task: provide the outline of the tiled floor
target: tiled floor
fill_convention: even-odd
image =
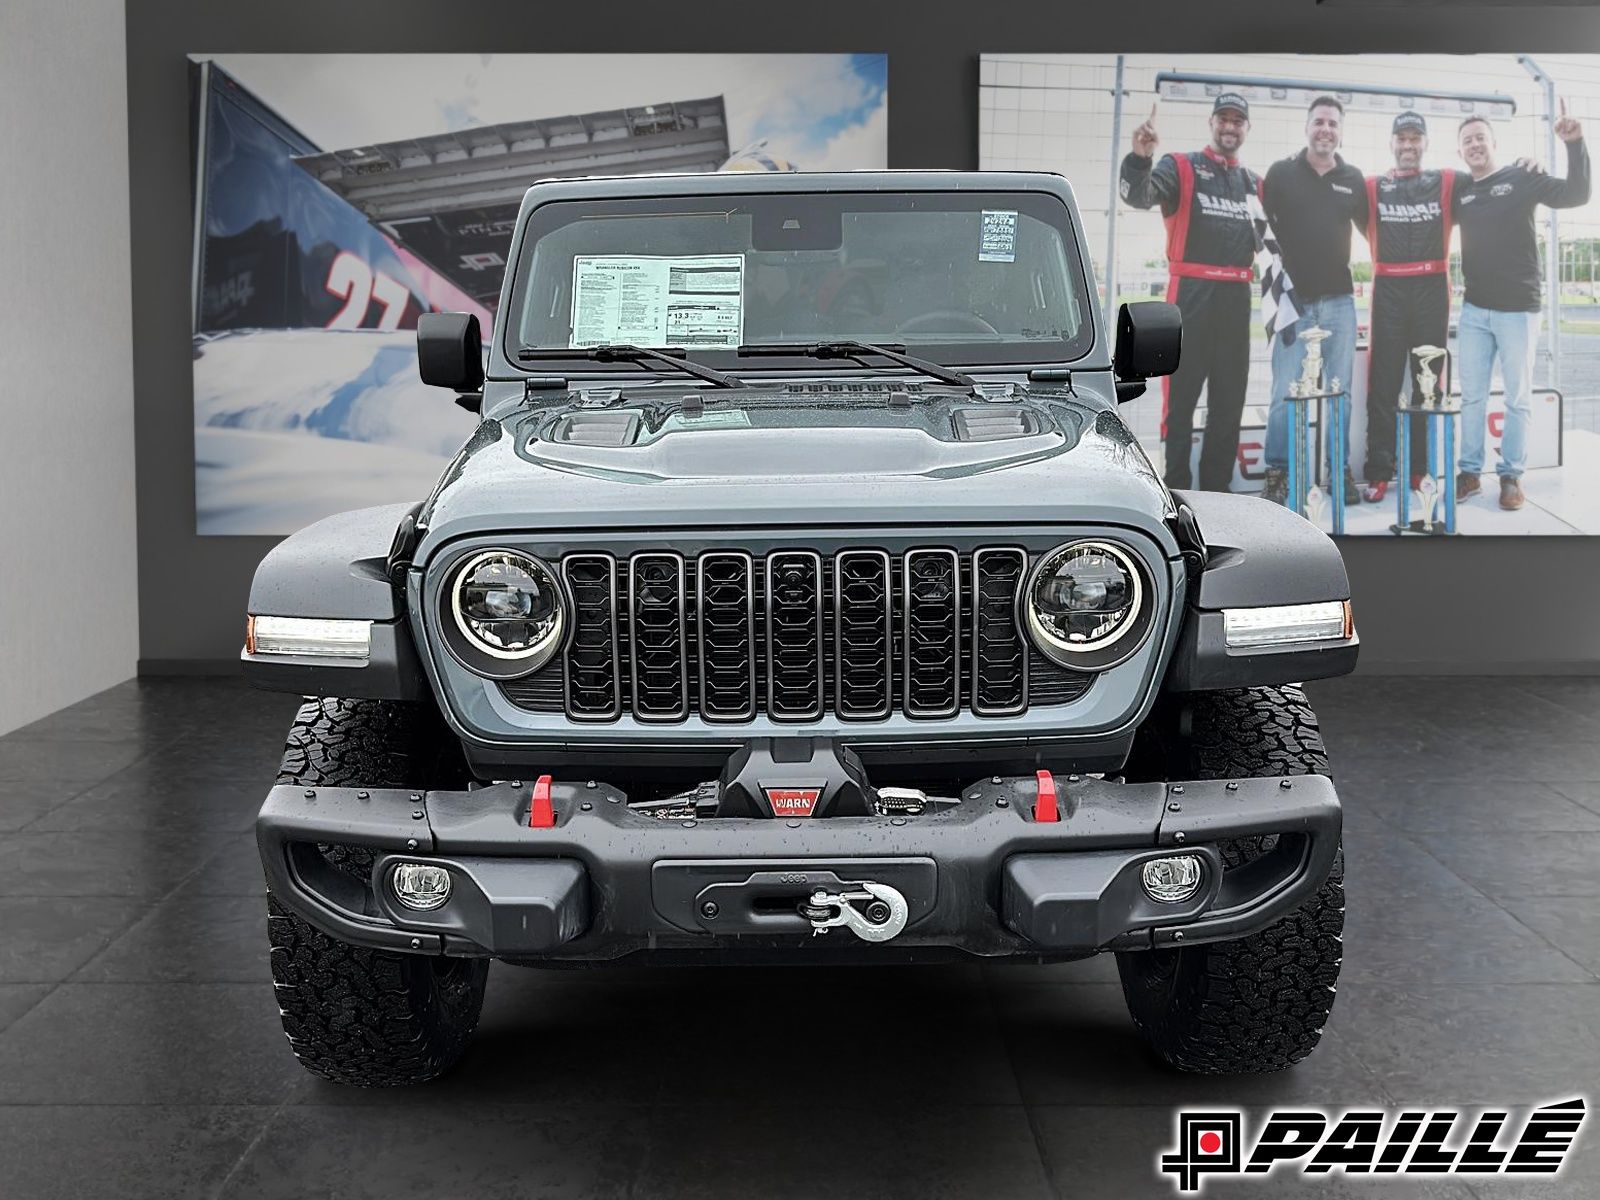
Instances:
[[[121,686],[0,740],[0,1194],[10,1200],[215,1196],[488,1198],[518,1196],[1160,1197],[1175,1194],[1153,1163],[1170,1142],[1173,1105],[1529,1104],[1597,1092],[1600,1051],[1600,680],[1355,679],[1313,686],[1347,812],[1349,915],[1344,976],[1327,1039],[1309,1062],[1283,1075],[1227,1080],[1175,1076],[1152,1064],[1130,1026],[1110,961],[1042,968],[540,973],[497,966],[476,1043],[459,1069],[435,1085],[396,1094],[341,1090],[304,1074],[283,1043],[267,975],[261,880],[249,829],[295,703],[218,680],[148,681]],[[1588,1128],[1559,1182],[1436,1180],[1424,1186],[1335,1179],[1304,1190],[1320,1196],[1587,1197],[1600,1194],[1600,1129]],[[1207,1190],[1208,1197],[1302,1194],[1279,1178]]]

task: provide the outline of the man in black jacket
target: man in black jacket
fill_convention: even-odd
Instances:
[[[1132,150],[1122,161],[1119,188],[1123,200],[1140,209],[1159,206],[1167,224],[1168,297],[1184,314],[1184,351],[1178,372],[1163,381],[1165,478],[1170,487],[1189,487],[1194,414],[1203,386],[1207,394],[1207,418],[1199,464],[1199,486],[1204,490],[1229,491],[1237,457],[1240,423],[1249,371],[1255,232],[1248,197],[1259,194],[1259,176],[1238,164],[1237,154],[1249,129],[1249,108],[1244,96],[1225,91],[1214,100],[1210,144],[1200,150],[1154,158],[1159,139],[1155,128],[1155,112],[1133,132]]]
[[[1364,499],[1381,503],[1396,471],[1396,411],[1407,370],[1411,366],[1413,395],[1417,395],[1416,363],[1410,352],[1419,346],[1447,346],[1451,294],[1448,267],[1454,192],[1465,176],[1453,170],[1426,170],[1421,166],[1428,145],[1426,120],[1416,112],[1403,112],[1393,120],[1391,140],[1395,168],[1365,181],[1366,227],[1372,251],[1373,273],[1367,401],[1367,440]],[[1409,473],[1416,476],[1426,469],[1425,429],[1413,420]]]
[[[1367,208],[1363,173],[1336,153],[1342,142],[1344,106],[1336,97],[1321,94],[1310,103],[1305,128],[1307,146],[1297,154],[1274,163],[1266,173],[1262,193],[1264,211],[1278,242],[1300,315],[1296,323],[1275,335],[1272,346],[1272,382],[1264,457],[1267,470],[1264,497],[1280,503],[1286,502],[1289,452],[1288,406],[1285,399],[1302,369],[1307,350],[1299,334],[1316,326],[1329,334],[1322,346],[1324,389],[1331,390],[1335,379],[1343,392],[1351,387],[1357,327],[1350,262],[1352,226],[1365,225]],[[1331,419],[1324,421],[1330,468],[1345,475],[1344,503],[1360,503],[1347,461],[1334,462],[1336,440],[1348,447],[1349,404],[1343,406],[1343,433],[1338,439]]]
[[[1485,451],[1486,411],[1495,359],[1499,360],[1505,387],[1505,421],[1499,454],[1500,508],[1514,511],[1525,503],[1521,479],[1525,461],[1527,429],[1531,414],[1532,371],[1542,303],[1539,250],[1534,225],[1535,209],[1541,204],[1556,208],[1581,207],[1590,197],[1590,165],[1579,122],[1567,114],[1564,100],[1554,131],[1567,148],[1567,177],[1537,174],[1520,165],[1495,168],[1495,133],[1487,120],[1478,116],[1462,122],[1458,135],[1460,152],[1471,173],[1454,195],[1455,218],[1462,231],[1462,267],[1466,289],[1459,330],[1458,366],[1462,392],[1461,451],[1455,490],[1459,502],[1479,493]]]

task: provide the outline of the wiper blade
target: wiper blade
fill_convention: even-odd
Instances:
[[[772,356],[795,355],[823,360],[834,359],[848,359],[865,363],[868,357],[877,356],[956,386],[975,390],[977,383],[971,376],[931,361],[906,354],[904,344],[879,344],[846,340],[804,344],[768,343],[741,345],[736,352],[741,356]]]
[[[720,387],[735,388],[748,386],[739,378],[687,360],[687,350],[675,347],[658,349],[628,344],[605,344],[584,348],[524,347],[517,351],[518,361],[537,361],[547,359],[585,358],[596,362],[663,362],[685,373]]]

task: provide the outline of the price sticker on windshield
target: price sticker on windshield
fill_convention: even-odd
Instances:
[[[1014,262],[1018,214],[1016,211],[986,211],[981,212],[981,232],[979,254],[979,262]]]
[[[651,347],[734,348],[743,343],[743,255],[712,255],[708,256],[575,256],[574,261],[570,346],[574,348],[621,343]]]

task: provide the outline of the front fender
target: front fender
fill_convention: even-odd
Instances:
[[[1191,509],[1205,550],[1205,564],[1188,592],[1179,640],[1168,672],[1168,691],[1197,691],[1273,685],[1348,674],[1354,669],[1359,649],[1359,638],[1287,646],[1229,649],[1224,636],[1223,610],[1350,600],[1350,588],[1342,557],[1335,543],[1317,527],[1290,510],[1257,497],[1211,492],[1174,492],[1175,500]]]
[[[253,578],[248,606],[249,615],[371,621],[371,649],[365,662],[240,653],[244,674],[253,687],[298,694],[380,699],[417,700],[431,695],[409,629],[403,595],[390,576],[390,559],[402,527],[413,522],[418,505],[398,504],[349,511],[320,520],[280,542],[260,563]]]

